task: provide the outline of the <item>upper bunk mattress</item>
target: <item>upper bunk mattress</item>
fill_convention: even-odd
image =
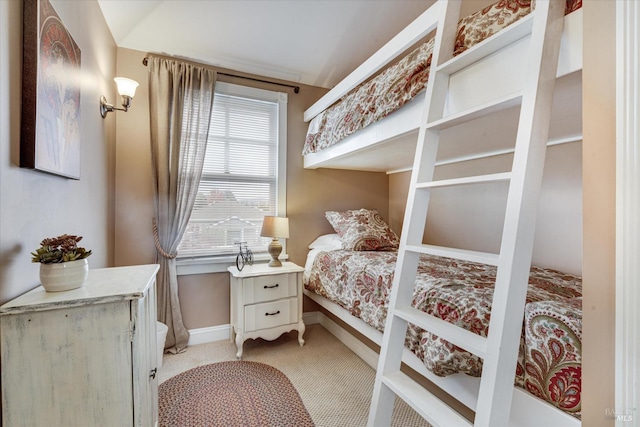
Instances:
[[[419,46],[398,62],[375,77],[361,84],[333,105],[312,119],[309,125],[302,154],[316,153],[339,142],[346,137],[365,127],[378,121],[400,108],[424,89],[428,80],[434,42],[433,38]],[[459,21],[457,35],[454,47],[454,55],[458,55],[530,13],[531,7],[531,0],[502,0],[481,10]],[[582,0],[566,0],[565,15],[582,8]]]

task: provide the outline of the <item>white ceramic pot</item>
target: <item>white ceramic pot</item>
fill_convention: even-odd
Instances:
[[[47,292],[56,292],[69,290],[78,288],[82,286],[88,275],[89,268],[87,258],[79,260],[66,262],[62,263],[40,264],[40,279],[43,286]]]

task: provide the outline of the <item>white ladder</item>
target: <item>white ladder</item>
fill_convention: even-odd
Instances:
[[[368,426],[389,426],[396,394],[431,424],[444,427],[467,426],[499,427],[508,425],[531,259],[538,200],[544,163],[565,5],[563,0],[537,0],[535,11],[460,55],[453,57],[453,49],[460,9],[460,0],[439,0],[435,6],[441,8],[435,39],[430,76],[427,86],[423,119],[420,128],[394,279],[371,405]],[[411,305],[420,254],[429,254],[498,266],[488,336],[483,337],[415,309]],[[427,245],[422,243],[431,189],[506,180],[509,186],[500,252],[496,254]],[[474,422],[468,420],[400,370],[405,337],[408,322],[418,326],[483,359],[483,367]],[[511,172],[435,181],[433,177],[440,131],[520,104],[520,115]],[[528,75],[521,92],[443,118],[450,75],[518,40],[530,34]]]

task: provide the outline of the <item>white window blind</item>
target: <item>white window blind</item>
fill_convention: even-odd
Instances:
[[[245,242],[254,253],[265,252],[270,239],[261,237],[260,232],[264,216],[278,215],[284,216],[284,173],[284,166],[280,160],[285,146],[286,124],[283,130],[283,113],[286,119],[286,94],[221,83],[217,83],[210,129],[204,166],[197,197],[188,227],[178,249],[179,257],[194,257],[233,254],[238,252],[237,242]]]

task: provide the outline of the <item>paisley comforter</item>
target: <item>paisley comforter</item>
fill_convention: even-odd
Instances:
[[[303,149],[303,155],[316,152],[335,144],[355,132],[385,117],[402,106],[425,88],[428,78],[434,41],[430,39],[380,74],[357,87],[335,104],[318,115],[310,122]],[[457,35],[454,48],[454,55],[458,55],[530,13],[531,9],[531,0],[501,0],[459,21]],[[582,7],[582,0],[566,0],[565,15]]]
[[[581,406],[581,343],[582,305],[581,278],[554,270],[532,267],[529,284],[515,383],[536,396],[579,418]],[[305,288],[338,304],[352,314],[379,330],[383,330],[387,310],[388,298],[393,278],[397,251],[383,252],[334,250],[317,254],[310,270],[304,274]],[[483,336],[487,336],[495,276],[495,267],[443,258],[423,255],[419,264],[412,306]],[[440,376],[461,372],[473,376],[481,376],[482,360],[433,334],[410,325],[405,342],[406,346],[421,359],[429,370]]]

